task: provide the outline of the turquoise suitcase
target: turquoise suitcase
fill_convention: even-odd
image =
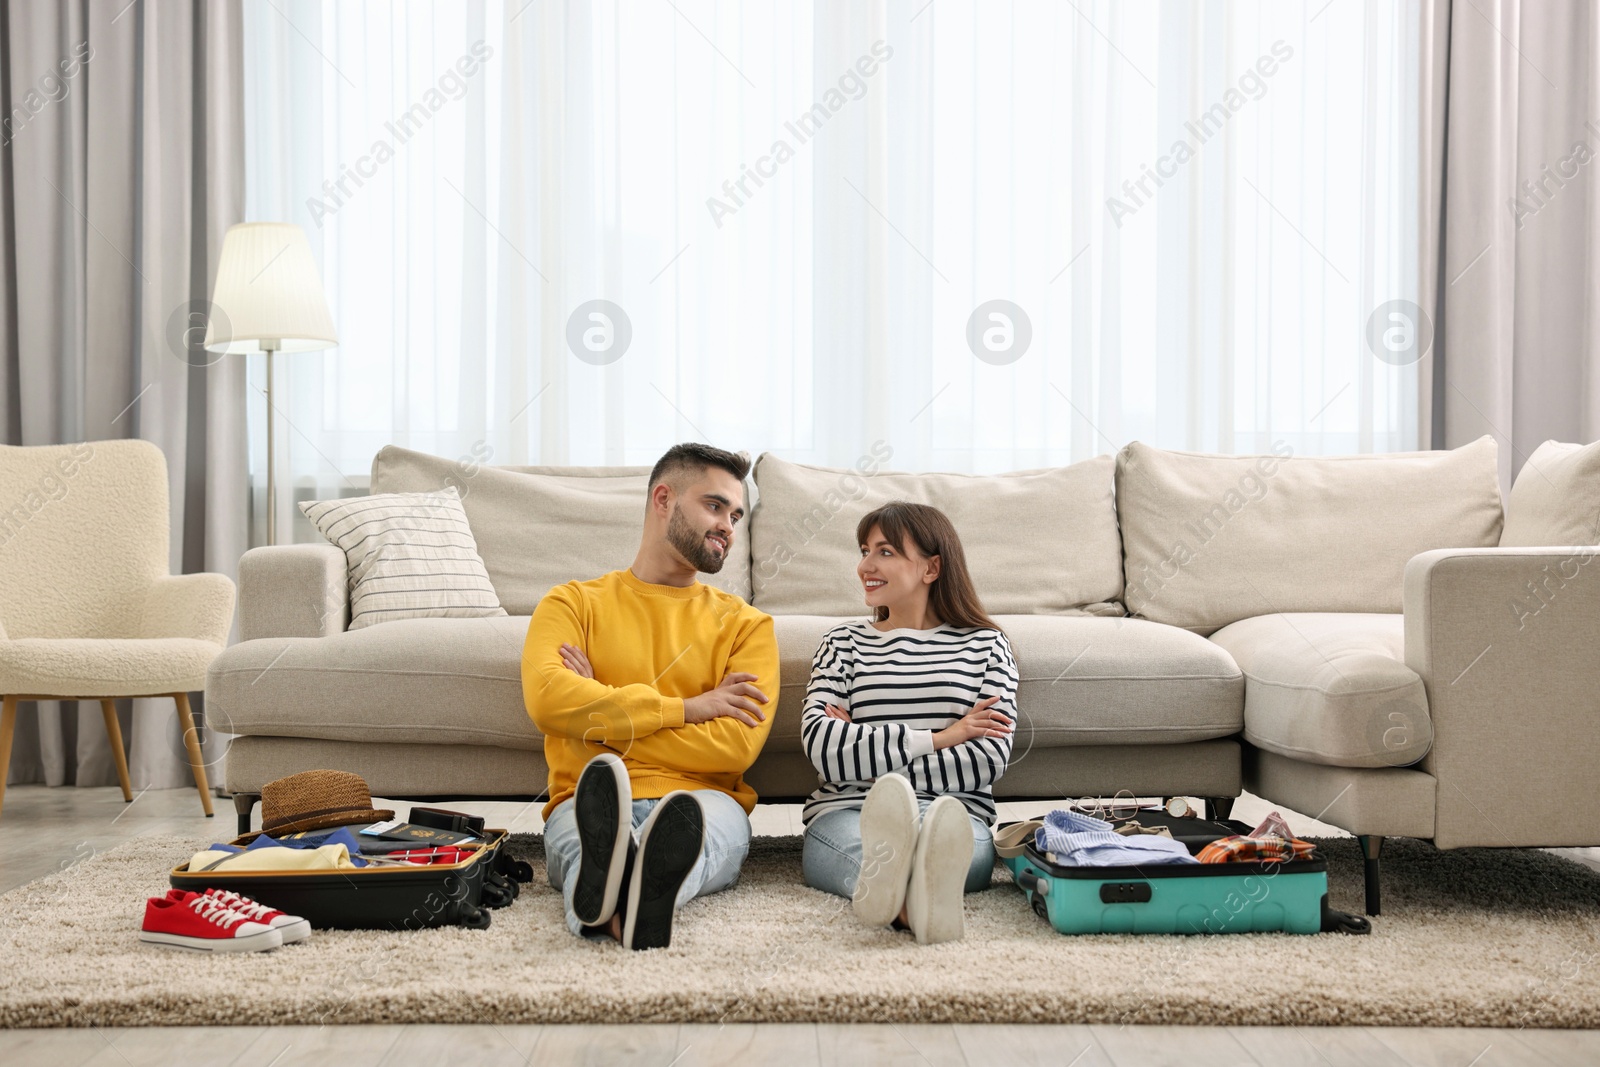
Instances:
[[[1053,864],[1030,844],[1021,855],[1002,858],[1035,912],[1063,934],[1126,933],[1231,933],[1273,931],[1304,934],[1320,933],[1328,920],[1326,861],[1315,854],[1309,859],[1272,863],[1188,864],[1117,867],[1067,867]]]

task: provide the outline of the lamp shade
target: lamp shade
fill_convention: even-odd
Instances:
[[[271,348],[284,352],[325,349],[338,343],[316,264],[304,232],[297,224],[256,222],[234,225],[225,234],[204,344],[207,350],[229,353],[249,353]]]

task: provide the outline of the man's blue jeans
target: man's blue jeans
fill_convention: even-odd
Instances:
[[[802,861],[804,882],[809,886],[845,897],[852,897],[862,866],[863,846],[860,829],[860,808],[843,808],[818,814],[808,825],[804,836]],[[984,821],[968,814],[974,837],[973,853],[965,884],[965,892],[974,892],[988,887],[992,879],[996,855],[991,830]],[[919,798],[919,808],[924,814],[931,801]]]
[[[701,855],[684,880],[677,897],[678,906],[695,897],[730,888],[736,883],[742,864],[748,853],[751,833],[749,820],[742,806],[727,794],[717,790],[694,790],[689,792],[700,804],[704,819],[704,840]],[[545,822],[544,836],[549,884],[562,891],[567,925],[574,935],[583,935],[583,927],[574,913],[572,901],[580,864],[581,847],[575,817],[572,797],[557,806]],[[636,833],[660,799],[641,799],[632,801],[631,822]]]

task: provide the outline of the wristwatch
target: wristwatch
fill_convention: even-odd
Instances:
[[[1176,818],[1181,818],[1196,815],[1195,811],[1183,797],[1173,797],[1166,802],[1165,809],[1168,814]]]

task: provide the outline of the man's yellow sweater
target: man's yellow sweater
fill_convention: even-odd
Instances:
[[[573,794],[578,774],[589,759],[606,750],[620,755],[628,768],[634,799],[658,798],[675,789],[716,789],[729,794],[750,812],[757,796],[741,779],[768,737],[779,696],[779,658],[772,618],[735,596],[699,582],[683,587],[646,583],[624,568],[585,582],[573,581],[550,589],[534,611],[523,650],[521,670],[526,710],[545,738],[550,797],[544,815]],[[717,688],[726,675],[737,672],[755,674],[752,684],[768,697],[762,722],[753,728],[731,716],[700,723],[684,723],[684,699]],[[593,669],[594,679],[585,678],[564,665],[559,649],[564,642],[582,649]]]

